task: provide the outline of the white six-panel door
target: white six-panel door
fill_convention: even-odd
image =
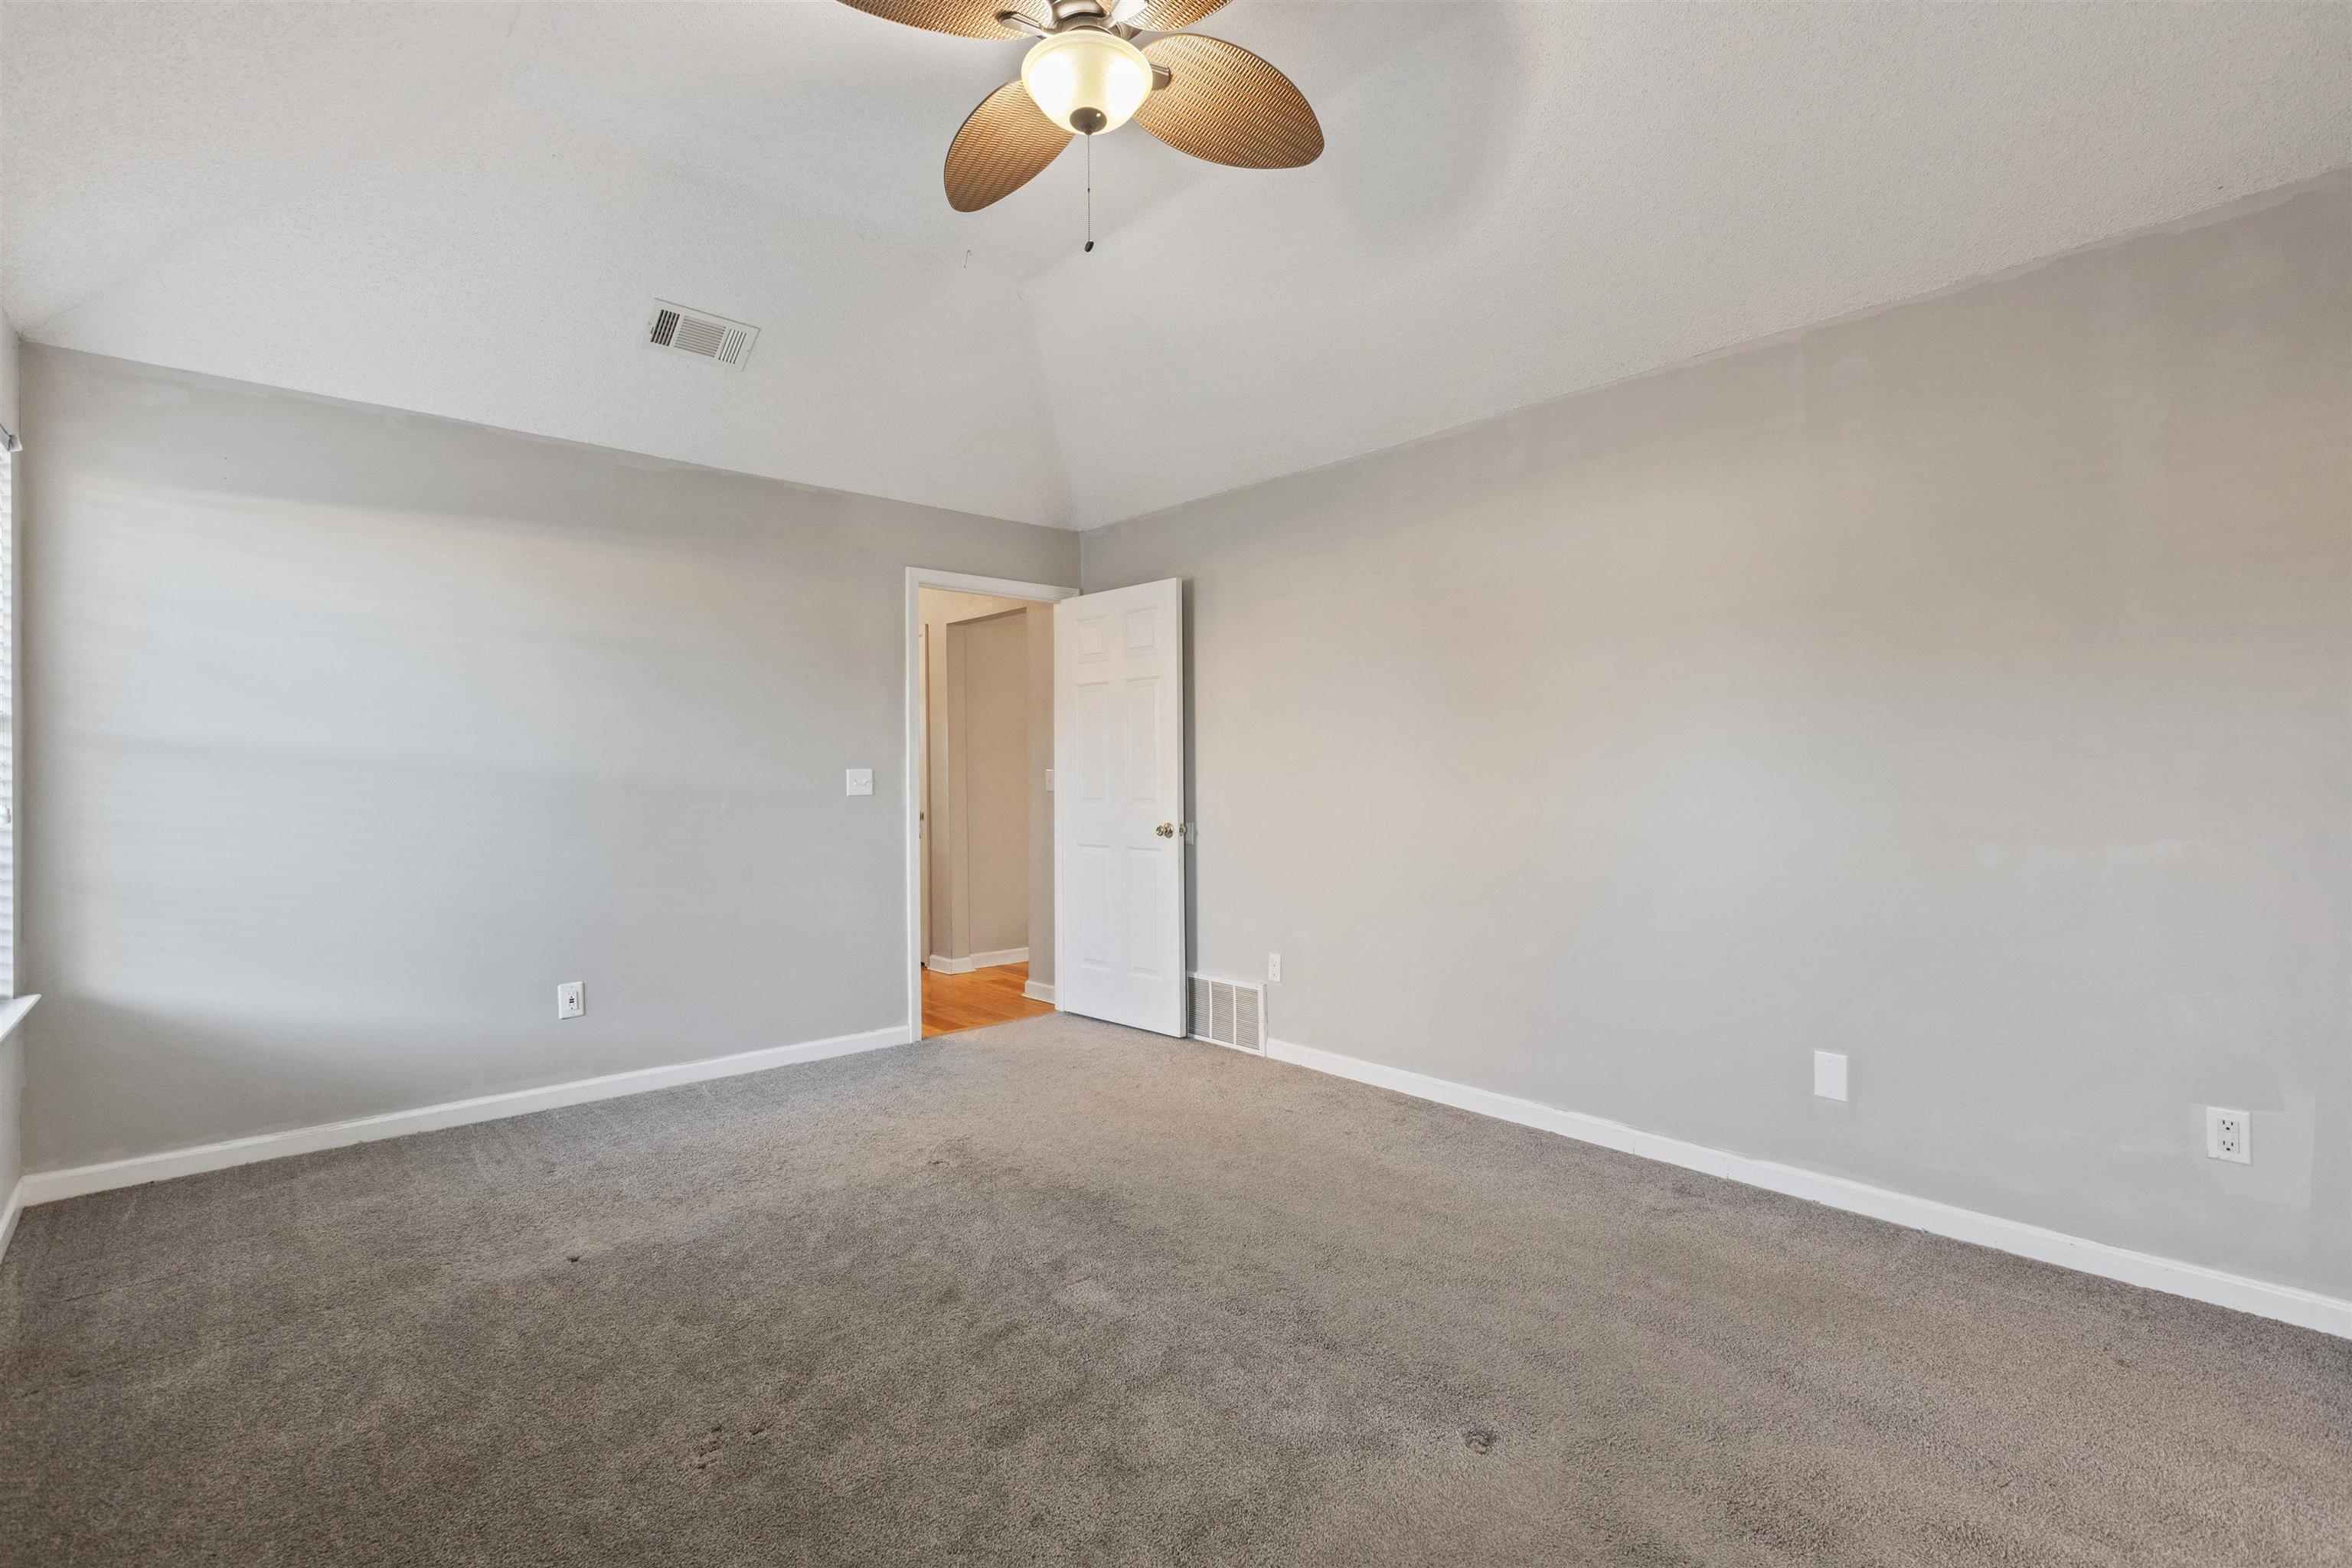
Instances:
[[[1064,599],[1055,607],[1056,1005],[1061,1009],[1178,1037],[1185,1033],[1183,822],[1183,663],[1181,579]]]

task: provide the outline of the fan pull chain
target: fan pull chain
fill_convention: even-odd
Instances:
[[[1086,228],[1085,253],[1091,253],[1095,244],[1091,230],[1091,151],[1094,136],[1088,135],[1085,137],[1086,144]]]

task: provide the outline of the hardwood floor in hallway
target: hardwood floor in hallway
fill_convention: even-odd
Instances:
[[[1027,963],[982,968],[964,974],[942,974],[926,967],[922,973],[923,1035],[926,1038],[1052,1013],[1054,1005],[1031,999],[1023,993],[1029,973]]]

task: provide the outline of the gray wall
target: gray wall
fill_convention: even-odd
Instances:
[[[0,1205],[5,1205],[22,1172],[21,1096],[23,1043],[20,1031],[0,1039]],[[16,331],[5,314],[0,314],[0,426],[16,433],[19,428],[19,341]]]
[[[5,1208],[23,1173],[21,1131],[22,1121],[23,1026],[0,1042],[0,1208]]]
[[[991,595],[925,587],[918,595],[926,668],[923,718],[925,740],[925,816],[924,954],[943,957],[961,956],[956,949],[957,873],[950,823],[954,788],[950,773],[953,757],[951,687],[947,627],[961,619],[1001,613],[1022,606],[1022,602]]]
[[[1026,607],[951,625],[948,629],[948,660],[953,700],[953,835],[959,875],[961,957],[1026,948],[1029,939],[1029,642]]]
[[[930,794],[926,828],[926,954],[954,958],[1026,945],[1030,951],[1030,978],[1051,984],[1054,921],[1051,770],[1052,763],[1052,606],[1047,604],[927,587],[919,594],[931,698],[925,714]],[[950,775],[957,752],[951,735],[953,710],[949,628],[961,623],[1017,611],[1025,616],[1027,648],[1024,679],[1029,706],[1025,713],[1000,715],[992,721],[1006,728],[992,740],[1020,733],[1025,742],[1026,841],[1027,868],[1016,878],[1008,867],[1000,891],[1014,899],[1026,889],[1025,918],[1018,907],[997,899],[987,923],[1022,930],[1019,939],[1007,942],[974,941],[963,928],[968,905],[953,830],[958,797]]]
[[[1030,668],[1028,734],[1030,742],[1029,897],[1028,984],[1033,987],[1052,987],[1055,978],[1055,894],[1053,776],[1055,737],[1054,696],[1054,606],[1034,604],[1026,610]]]
[[[1066,584],[1076,576],[1075,536],[29,346],[25,349],[26,500],[26,987],[47,994],[26,1028],[26,1164],[41,1170],[495,1091],[899,1025],[905,1021],[903,610],[908,564]],[[587,1016],[558,1024],[553,987],[585,981]],[[848,766],[874,768],[874,797],[845,796]]]
[[[1286,956],[1267,1006],[1273,1036],[2158,1253],[2339,1293],[2352,1289],[2352,186],[2339,178],[2174,231],[2137,237],[1953,292],[1086,536],[1086,586],[1191,579],[1197,968],[1246,979]],[[2253,1112],[2252,1165],[2205,1159],[2198,1105]],[[1811,1096],[1813,1049],[1851,1053],[1852,1103]]]
[[[0,314],[0,426],[19,434],[19,379],[20,341],[13,324],[4,314]]]

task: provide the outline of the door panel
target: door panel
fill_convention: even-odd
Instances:
[[[1055,608],[1056,731],[1058,910],[1055,1000],[1061,1009],[1175,1036],[1185,1032],[1183,827],[1183,675],[1181,580],[1169,580],[1064,600]]]

